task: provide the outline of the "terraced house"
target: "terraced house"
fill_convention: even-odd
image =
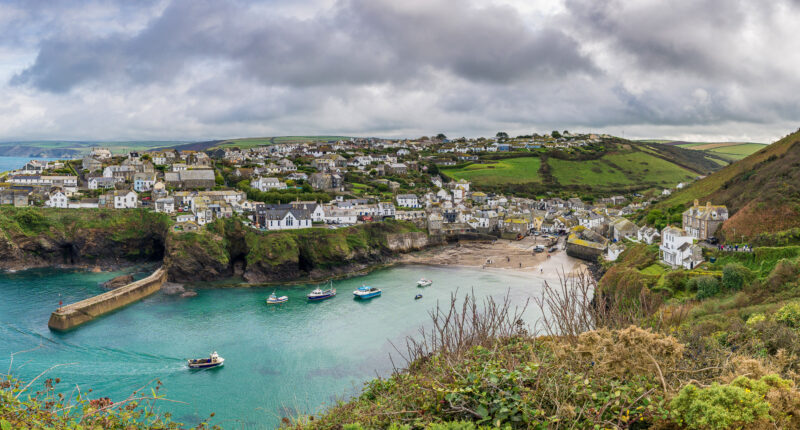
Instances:
[[[722,205],[713,205],[708,201],[705,206],[700,206],[698,200],[695,200],[693,206],[682,213],[682,224],[683,228],[688,234],[697,239],[702,240],[713,237],[717,229],[724,221],[728,219],[728,211],[726,206]]]

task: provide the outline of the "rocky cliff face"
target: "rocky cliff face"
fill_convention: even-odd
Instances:
[[[0,213],[0,269],[18,269],[55,266],[110,267],[141,261],[163,261],[170,281],[181,282],[222,280],[236,275],[251,283],[286,282],[352,275],[389,262],[398,254],[421,249],[444,242],[442,238],[429,236],[409,223],[397,221],[374,223],[339,229],[312,229],[277,232],[258,232],[233,219],[215,221],[198,233],[176,233],[170,231],[168,219],[163,215],[145,211],[86,211],[1,208]]]
[[[334,277],[351,275],[388,262],[396,254],[420,249],[440,243],[440,239],[431,239],[426,233],[417,231],[409,224],[397,222],[371,224],[336,230],[308,230],[262,233],[244,227],[236,221],[227,220],[218,222],[203,233],[188,233],[172,236],[167,245],[165,264],[169,271],[170,280],[177,282],[223,279],[235,274],[252,283],[262,283],[307,280],[311,281]]]
[[[0,269],[22,269],[35,267],[70,266],[111,266],[140,261],[161,261],[164,253],[164,240],[167,233],[167,222],[162,217],[149,215],[145,212],[122,214],[120,219],[114,219],[110,211],[90,211],[80,217],[72,210],[52,210],[44,211],[32,209],[14,210],[5,207],[0,213]]]

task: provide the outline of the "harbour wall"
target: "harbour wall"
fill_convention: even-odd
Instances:
[[[48,325],[52,330],[65,331],[92,320],[99,316],[118,309],[137,301],[158,291],[167,278],[167,272],[162,266],[147,277],[124,286],[75,303],[64,306],[58,309],[51,314]]]

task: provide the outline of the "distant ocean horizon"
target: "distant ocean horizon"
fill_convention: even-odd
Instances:
[[[0,156],[0,172],[3,172],[20,168],[26,164],[29,161],[33,159],[40,160],[55,160],[55,158],[29,157],[6,157]]]

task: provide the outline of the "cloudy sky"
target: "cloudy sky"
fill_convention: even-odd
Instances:
[[[0,140],[64,139],[197,140],[233,137],[310,134],[409,137],[445,132],[449,137],[491,135],[500,130],[515,134],[561,130],[606,132],[631,138],[661,137],[678,139],[770,141],[800,127],[800,33],[800,0],[747,1],[727,0],[541,0],[274,0],[260,1],[182,0],[96,1],[0,0]]]

